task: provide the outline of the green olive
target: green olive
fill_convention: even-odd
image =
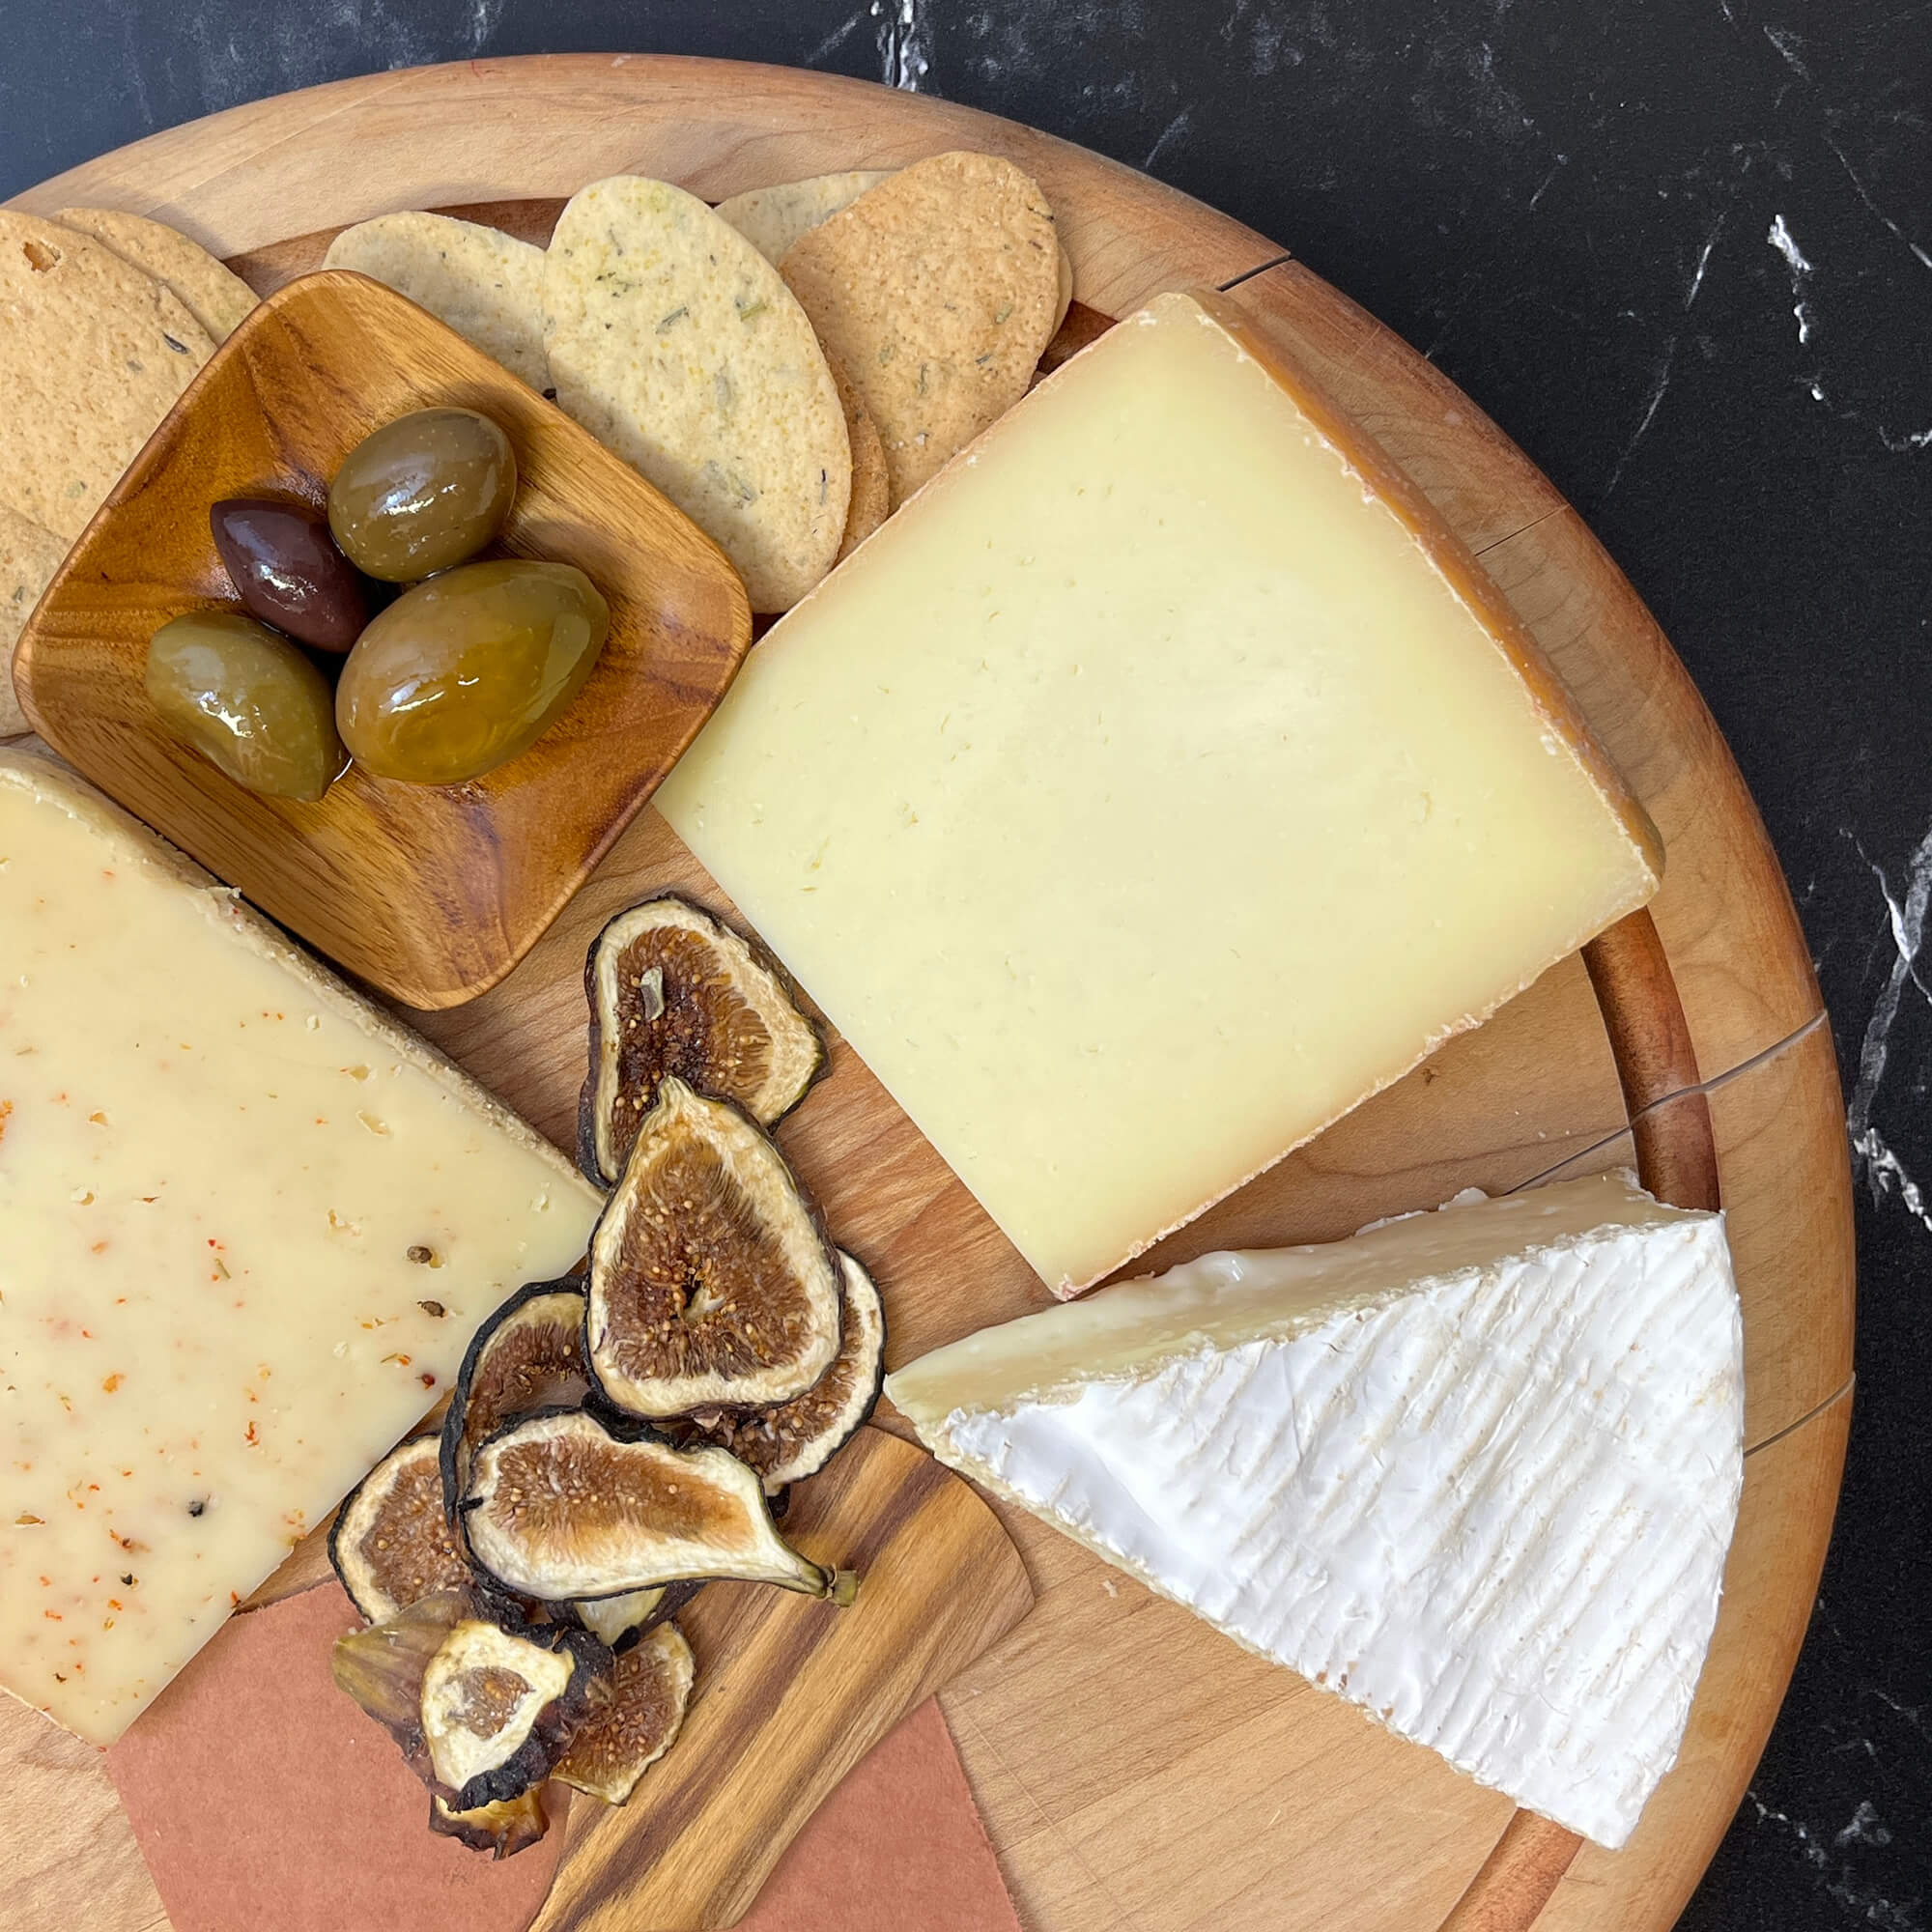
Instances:
[[[308,801],[319,800],[348,761],[334,724],[332,693],[321,671],[298,647],[264,624],[238,612],[214,611],[188,613],[164,624],[150,640],[144,684],[150,700],[174,734],[192,746],[236,782],[260,794]]]
[[[471,410],[439,407],[404,415],[370,434],[344,461],[330,488],[327,506],[330,530],[339,549],[364,573],[384,582],[405,582],[424,578],[473,557],[499,530],[510,509],[517,483],[517,462],[507,435],[495,421]]]
[[[336,696],[336,720],[342,738],[355,761],[382,777],[425,784],[452,784],[479,776],[524,752],[569,702],[591,673],[609,629],[609,606],[582,572],[565,563],[510,559],[471,564],[432,579],[404,593],[365,628],[345,663]]]

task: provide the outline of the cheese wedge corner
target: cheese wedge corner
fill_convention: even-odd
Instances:
[[[964,1338],[890,1375],[885,1390],[939,1459],[1039,1518],[1257,1653],[1287,1666],[1523,1805],[1613,1850],[1624,1842],[1679,1749],[1715,1623],[1743,1482],[1742,1322],[1721,1216],[1661,1206],[1624,1177],[1605,1176],[1403,1217],[1338,1243],[1204,1258]]]

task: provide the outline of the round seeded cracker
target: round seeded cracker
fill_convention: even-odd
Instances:
[[[378,216],[341,231],[328,245],[322,267],[364,273],[414,301],[539,392],[550,386],[543,338],[543,250],[494,228],[429,213],[406,212]]]
[[[172,291],[90,238],[37,217],[0,209],[0,503],[63,538],[75,538],[161,418],[213,353],[213,340]]]
[[[895,507],[1024,395],[1060,314],[1061,259],[1052,213],[1037,183],[1009,161],[988,155],[955,151],[914,163],[806,234],[786,255],[781,270],[831,355],[848,370],[883,438]]]
[[[669,497],[718,543],[743,577],[753,611],[773,613],[786,610],[822,578],[837,556],[846,523],[851,482],[850,444],[833,378],[806,315],[757,248],[700,200],[667,183],[615,176],[580,190],[559,217],[545,262],[546,342],[557,403]]]
[[[177,230],[152,218],[116,210],[77,207],[59,210],[55,219],[62,225],[96,240],[125,261],[164,284],[178,297],[215,343],[221,342],[258,302],[254,292],[209,251]]]

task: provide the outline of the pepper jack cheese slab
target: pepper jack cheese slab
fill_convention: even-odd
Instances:
[[[467,1079],[292,949],[275,930],[133,821],[45,759],[0,753],[0,1684],[87,1740],[112,1742],[285,1554],[444,1390],[478,1321],[522,1280],[557,1275],[581,1257],[600,1201],[564,1159]]]
[[[1660,1206],[1622,1177],[1607,1176],[1404,1218],[1340,1243],[1256,1254],[1221,1254],[966,1338],[890,1376],[885,1389],[938,1456],[1257,1651],[1339,1694],[1517,1802],[1612,1849],[1622,1844],[1678,1750],[1713,1629],[1742,1483],[1742,1324],[1721,1217]]]
[[[1017,406],[770,633],[656,801],[678,832],[1046,1282],[1065,1294],[1090,1284],[1391,1082],[1655,892],[1662,863],[1655,834],[1499,593],[1388,460],[1213,298],[1170,294],[1107,334]]]

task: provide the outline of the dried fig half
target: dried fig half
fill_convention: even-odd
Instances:
[[[432,1793],[430,1827],[435,1833],[452,1836],[471,1849],[491,1851],[496,1861],[510,1857],[542,1839],[549,1826],[536,1786],[516,1797],[465,1811],[452,1807],[441,1793]]]
[[[664,893],[618,914],[599,933],[586,958],[585,986],[590,1011],[590,1069],[580,1105],[580,1159],[590,1179],[613,1185],[621,1173],[642,1118],[655,1103],[663,1079],[675,1076],[701,1092],[734,1101],[760,1124],[769,1126],[796,1103],[826,1065],[824,1038],[801,1010],[783,970],[753,941],[676,893]]]
[[[703,1586],[697,1581],[686,1580],[611,1597],[578,1601],[569,1606],[580,1624],[619,1655],[631,1647],[644,1634],[675,1614]]]
[[[690,1699],[696,1666],[689,1643],[674,1622],[659,1624],[618,1660],[613,1674],[553,1771],[559,1780],[615,1805],[627,1801],[640,1776],[674,1743]]]
[[[841,1278],[841,1342],[832,1366],[811,1389],[786,1403],[752,1412],[704,1412],[695,1418],[704,1433],[758,1471],[770,1496],[818,1471],[870,1415],[878,1400],[884,1373],[885,1323],[878,1288],[853,1256],[838,1250]]]
[[[420,1690],[421,1725],[430,1770],[459,1812],[516,1798],[545,1780],[592,1707],[592,1686],[613,1670],[611,1655],[592,1634],[579,1630],[512,1631],[481,1617],[457,1622],[425,1665]]]
[[[445,1507],[452,1512],[467,1484],[469,1460],[476,1445],[516,1414],[582,1398],[590,1384],[582,1347],[586,1297],[582,1276],[527,1284],[511,1296],[476,1330],[461,1365],[440,1433],[440,1463]]]
[[[840,1274],[814,1210],[771,1140],[736,1105],[698,1094],[681,1079],[668,1078],[641,1124],[622,1175],[591,1239],[586,1337],[587,1363],[603,1395],[620,1410],[649,1418],[677,1417],[697,1408],[763,1406],[791,1400],[817,1382],[836,1357],[840,1337]]]
[[[622,1438],[583,1410],[553,1410],[512,1423],[479,1448],[472,1462],[470,1490],[461,1505],[463,1529],[473,1559],[507,1587],[553,1603],[618,1596],[679,1580],[727,1577],[765,1582],[847,1603],[856,1586],[850,1573],[824,1569],[794,1550],[777,1532],[758,1474],[719,1446],[679,1448],[644,1431]]]
[[[343,1502],[329,1535],[330,1562],[356,1609],[372,1624],[384,1623],[428,1594],[467,1588],[473,1580],[467,1556],[447,1518],[437,1436],[419,1436],[405,1442],[385,1457]]]
[[[406,1759],[426,1782],[432,1781],[422,1728],[421,1692],[424,1675],[430,1662],[458,1624],[477,1614],[477,1600],[472,1592],[458,1590],[427,1594],[390,1618],[337,1638],[331,1652],[331,1673],[336,1686],[389,1733]]]

